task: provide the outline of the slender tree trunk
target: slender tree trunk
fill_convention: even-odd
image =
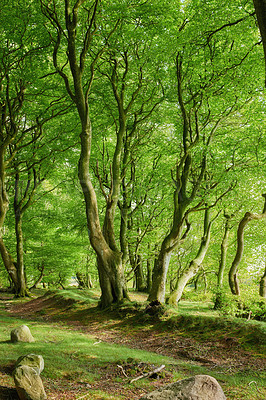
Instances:
[[[147,289],[147,292],[150,293],[152,285],[152,263],[149,255],[148,254],[147,265],[147,281],[146,285]]]
[[[12,282],[15,292],[19,291],[19,281],[15,262],[6,247],[3,239],[5,218],[9,207],[9,202],[8,197],[6,192],[5,179],[5,163],[4,159],[6,150],[5,146],[1,146],[0,149],[0,251],[2,258],[3,263],[8,274]]]
[[[260,281],[259,290],[259,295],[262,297],[266,298],[266,262],[265,264],[265,268],[264,273]]]
[[[136,258],[135,279],[136,277],[136,290],[142,292],[143,290],[144,292],[146,288],[143,271],[142,259],[140,255],[137,255]]]
[[[255,220],[259,220],[266,217],[266,194],[263,194],[264,200],[264,206],[262,214],[255,214],[248,212],[244,215],[243,219],[240,221],[237,232],[237,251],[230,270],[228,275],[229,279],[229,284],[232,294],[236,295],[240,295],[240,290],[238,278],[237,276],[238,272],[238,267],[241,261],[243,255],[244,249],[244,231],[246,226],[250,221]]]
[[[17,257],[17,261],[16,266],[17,270],[18,284],[19,286],[17,291],[16,294],[17,297],[24,297],[29,294],[28,293],[25,276],[24,261],[23,241],[22,224],[22,216],[18,209],[17,209],[15,213],[15,227],[16,237]]]
[[[162,243],[158,257],[155,259],[152,277],[152,285],[150,293],[148,299],[150,301],[154,301],[156,300],[162,303],[165,303],[166,281],[167,275],[171,258],[172,253],[180,241],[185,221],[184,215],[186,209],[189,203],[184,195],[184,199],[179,195],[179,191],[175,191],[174,196],[174,201],[175,209],[173,219],[173,225],[171,231],[165,238]]]
[[[201,244],[195,259],[190,262],[188,269],[184,270],[183,272],[179,277],[176,283],[175,290],[171,294],[169,300],[169,304],[176,305],[180,300],[183,293],[185,287],[191,278],[196,275],[203,261],[209,246],[210,241],[210,237],[212,222],[210,219],[210,210],[206,208],[204,219],[204,231],[203,236],[201,240]]]
[[[39,272],[40,270],[40,275],[36,282],[34,283],[30,289],[30,290],[32,289],[36,289],[37,287],[41,282],[44,276],[44,270],[45,266],[43,260],[41,264],[38,268]]]
[[[222,287],[223,283],[224,271],[226,266],[226,262],[228,246],[228,241],[230,230],[230,220],[232,216],[230,216],[226,214],[225,217],[226,219],[224,233],[223,239],[221,245],[221,254],[217,278],[217,287],[220,288]]]

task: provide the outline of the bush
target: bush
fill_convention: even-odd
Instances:
[[[240,296],[236,296],[229,293],[224,290],[218,290],[214,295],[214,309],[218,310],[224,315],[228,315],[241,318],[252,319],[263,321],[266,321],[266,300],[253,293],[244,293]]]

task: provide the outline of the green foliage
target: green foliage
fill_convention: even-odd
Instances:
[[[262,321],[266,321],[266,300],[262,298],[257,294],[251,291],[243,293],[241,296],[236,296],[231,294],[224,290],[220,290],[215,293],[214,298],[214,308],[219,311],[224,315],[232,316],[242,318]]]

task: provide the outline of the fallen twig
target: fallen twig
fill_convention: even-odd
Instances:
[[[252,381],[247,385],[251,386],[251,384],[255,384],[256,389],[258,392],[259,393],[263,393],[259,390],[258,385],[256,381]]]
[[[123,367],[121,365],[117,365],[117,367],[121,369],[123,374],[127,379],[128,377],[128,376],[125,372]]]
[[[165,368],[165,365],[161,365],[161,366],[157,368],[152,371],[141,375],[137,377],[132,379],[130,382],[131,383],[140,379],[147,378],[148,378],[153,375],[160,372],[161,370]]]

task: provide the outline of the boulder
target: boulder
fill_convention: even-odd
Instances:
[[[25,325],[21,325],[21,326],[11,331],[11,342],[33,342],[35,341],[31,333],[29,328]]]
[[[16,363],[15,368],[20,367],[18,366],[26,365],[35,369],[38,374],[40,375],[44,368],[44,361],[42,356],[40,355],[33,354],[30,354],[26,355],[19,357]]]
[[[148,394],[141,398],[141,400],[226,400],[226,398],[221,387],[215,378],[207,375],[196,375],[196,376],[176,382],[154,391]]]
[[[43,385],[42,381],[38,372],[36,369],[27,365],[21,365],[14,369],[13,375],[16,388],[17,392],[19,396],[20,400],[43,400],[47,399],[47,397]]]

